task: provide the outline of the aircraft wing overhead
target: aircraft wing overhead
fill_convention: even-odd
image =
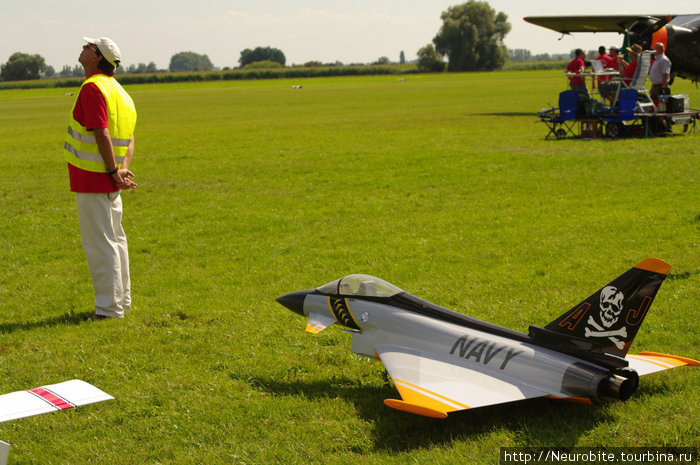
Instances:
[[[575,32],[614,32],[621,33],[639,19],[647,16],[643,15],[601,15],[599,16],[543,16],[537,17],[533,16],[525,17],[524,20],[530,23],[556,31],[565,34]],[[661,18],[666,15],[653,17]]]
[[[376,347],[377,354],[385,366],[403,400],[387,399],[383,402],[388,406],[396,409],[434,418],[445,418],[449,412],[543,396],[552,394],[524,385],[519,385],[511,380],[500,379],[485,373],[454,364],[431,355],[402,347],[383,345]]]
[[[88,383],[80,380],[72,380],[56,384],[44,386],[29,390],[0,395],[0,422],[67,409],[102,401],[114,399],[113,397]]]

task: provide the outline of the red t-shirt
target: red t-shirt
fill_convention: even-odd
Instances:
[[[84,127],[89,130],[108,127],[107,116],[107,106],[106,101],[102,93],[94,83],[88,83],[83,86],[77,98],[73,114],[74,119]],[[87,171],[68,163],[70,186],[71,192],[90,193],[106,193],[119,191],[111,177],[106,173]],[[101,72],[97,71],[88,77]]]
[[[571,73],[579,73],[581,69],[585,68],[585,64],[582,58],[575,58],[566,66],[566,72]],[[581,77],[575,76],[571,78],[571,83],[579,85],[585,85],[585,80]]]
[[[623,78],[624,82],[628,85],[630,84],[633,78],[636,71],[637,63],[637,59],[635,59],[624,69],[623,74]]]
[[[617,61],[613,59],[609,56],[605,54],[601,54],[595,59],[600,61],[604,68],[604,69],[617,68]],[[598,83],[606,82],[612,79],[610,76],[598,76]]]

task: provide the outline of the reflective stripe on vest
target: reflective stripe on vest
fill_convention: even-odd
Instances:
[[[133,102],[129,96],[114,78],[101,74],[96,74],[85,80],[83,84],[94,83],[104,96],[107,106],[108,129],[112,143],[117,166],[121,165],[127,153],[136,122],[136,113]],[[73,118],[74,103],[70,117],[70,121],[64,146],[66,161],[71,164],[84,170],[95,172],[106,172],[106,167],[98,148],[96,139],[93,131],[89,131]]]

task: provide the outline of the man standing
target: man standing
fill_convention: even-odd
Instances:
[[[582,49],[576,49],[574,58],[567,66],[565,72],[569,74],[581,74],[585,69],[585,58],[586,56]],[[579,76],[569,76],[572,90],[587,96],[588,92],[586,87],[584,78]]]
[[[619,49],[615,46],[609,46],[609,61],[606,66],[606,69],[617,70],[619,71],[619,66],[620,68],[619,62],[620,58],[619,57]]]
[[[608,76],[601,79],[599,77],[599,92],[603,98],[607,99],[612,106],[619,83],[612,81],[612,76]],[[605,55],[602,52],[600,57],[597,58],[604,62],[603,63],[606,71],[617,71],[619,67],[618,58],[618,48],[615,46],[609,46],[609,55]]]
[[[137,186],[132,180],[133,174],[129,169],[134,151],[134,131],[136,120],[136,112],[132,99],[114,78],[114,72],[122,60],[119,49],[112,40],[104,37],[99,39],[84,38],[86,42],[79,57],[86,76],[73,107],[64,147],[68,165],[71,191],[76,193],[82,244],[87,257],[95,294],[95,314],[91,319],[100,320],[107,317],[122,318],[131,307],[128,249],[125,234],[121,224],[122,212],[121,189],[131,189]]]
[[[664,88],[667,88],[670,75],[671,65],[671,61],[665,54],[665,47],[663,43],[659,42],[654,45],[654,52],[655,58],[650,70],[649,77],[652,84],[650,92],[650,96],[654,103],[658,103],[659,96]]]

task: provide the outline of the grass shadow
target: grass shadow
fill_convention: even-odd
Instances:
[[[289,395],[298,396],[312,400],[336,396],[354,404],[361,418],[374,428],[374,450],[393,453],[404,452],[443,444],[448,445],[453,441],[474,439],[498,430],[504,430],[515,435],[518,444],[572,447],[578,443],[580,437],[600,423],[614,419],[604,406],[591,406],[549,399],[536,399],[456,412],[443,421],[400,412],[385,406],[382,401],[387,398],[399,398],[395,389],[388,384],[381,387],[363,385],[359,382],[346,378],[335,378],[327,382],[282,381],[256,376],[246,378],[231,374],[232,379],[246,382],[256,389],[274,395],[285,396]]]
[[[537,118],[538,116],[536,112],[491,112],[487,113],[479,113],[475,116],[493,116],[514,117],[530,117]]]
[[[92,311],[77,313],[70,311],[59,316],[37,321],[23,322],[0,323],[0,333],[8,334],[20,330],[27,331],[35,328],[55,326],[59,325],[70,326],[74,326],[80,324],[95,313]]]

